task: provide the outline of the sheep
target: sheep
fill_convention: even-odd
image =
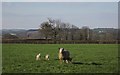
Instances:
[[[64,62],[68,63],[71,62],[72,58],[70,58],[70,52],[66,50],[63,49],[65,48],[59,48],[59,52],[58,56],[61,64],[63,59],[64,61]]]
[[[48,53],[45,57],[46,60],[49,60],[49,56]]]
[[[36,55],[36,60],[40,60],[41,54],[40,53]]]

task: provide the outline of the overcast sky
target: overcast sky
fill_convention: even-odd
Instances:
[[[50,18],[55,19],[59,19],[64,22],[69,22],[67,23],[73,24],[81,28],[83,26],[87,26],[91,28],[111,28],[117,28],[118,26],[118,3],[116,2],[47,2],[49,3],[43,2],[45,3],[41,2],[3,2],[2,5],[2,28],[5,29],[30,29],[39,28],[40,24],[45,21],[50,17]]]

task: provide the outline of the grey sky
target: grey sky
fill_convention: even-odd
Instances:
[[[39,26],[42,22],[46,21],[48,17],[52,18],[53,19],[59,19],[64,22],[70,22],[68,23],[73,24],[81,28],[83,26],[89,26],[91,28],[99,28],[103,27],[116,28],[118,27],[118,3],[116,2],[57,2],[50,2],[46,3],[40,2],[3,2],[2,5],[2,28],[5,29],[21,29],[39,28]]]
[[[120,0],[1,0],[4,2],[118,2]]]

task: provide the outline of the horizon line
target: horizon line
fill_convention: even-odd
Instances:
[[[6,29],[21,29],[25,30],[36,29],[40,29],[38,28],[1,28],[1,30]],[[118,29],[120,28],[108,27],[97,27],[95,28],[88,28],[90,29],[94,29],[103,28],[114,29]],[[81,29],[83,28],[78,28]]]

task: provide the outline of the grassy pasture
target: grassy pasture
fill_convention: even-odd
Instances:
[[[62,73],[60,72],[65,73],[114,73],[118,71],[118,45],[116,44],[3,44],[2,47],[2,64],[3,68],[2,69],[3,73]],[[62,47],[70,51],[71,53],[71,57],[73,57],[73,63],[65,64],[66,63],[60,64],[58,59],[57,61],[58,55],[58,48],[61,47]],[[42,59],[39,61],[35,61],[35,55],[39,53],[40,52],[42,56]],[[45,54],[49,54],[50,55],[50,59],[49,61],[45,61],[44,58]]]

